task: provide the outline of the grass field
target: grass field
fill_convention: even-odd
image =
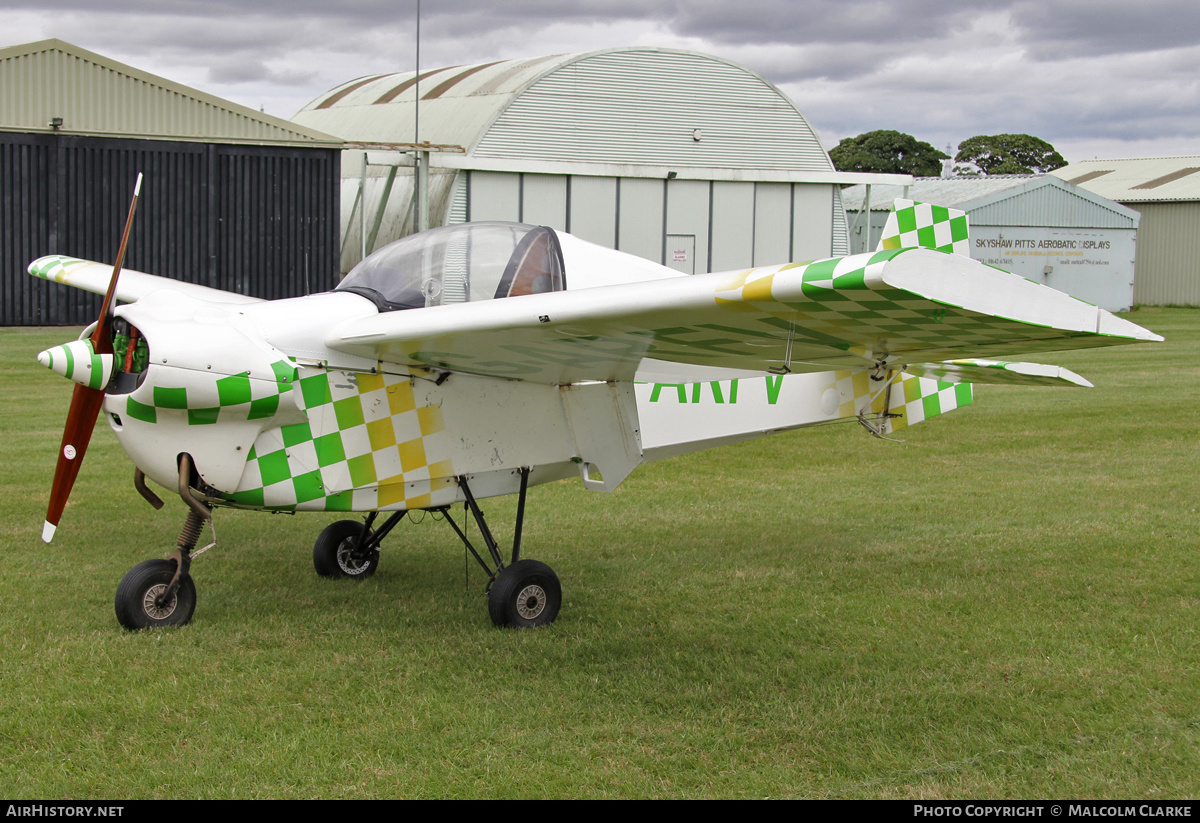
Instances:
[[[107,430],[98,432],[53,546],[38,539],[70,387],[35,362],[36,352],[71,335],[63,330],[0,330],[0,461],[4,506],[0,534],[0,796],[34,798],[699,797],[923,798],[1179,798],[1200,796],[1200,597],[1197,409],[1200,404],[1200,310],[1137,311],[1131,318],[1166,336],[1168,343],[1044,357],[1090,377],[1095,390],[981,387],[972,407],[904,431],[905,443],[875,441],[853,424],[788,434],[643,467],[611,496],[586,492],[574,481],[532,490],[522,555],[550,562],[564,582],[564,608],[555,625],[536,631],[497,631],[488,620],[481,576],[445,523],[405,523],[392,534],[377,575],[361,583],[318,579],[311,568],[311,542],[332,516],[218,512],[219,545],[192,565],[200,599],[194,623],[179,630],[132,634],[118,628],[111,603],[117,582],[136,562],[168,554],[184,514],[177,499],[156,513],[132,489],[132,468]],[[484,501],[498,532],[508,533],[512,500]]]

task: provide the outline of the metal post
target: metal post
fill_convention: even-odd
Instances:
[[[430,228],[429,209],[429,174],[430,154],[429,150],[418,150],[416,154],[415,181],[415,189],[414,193],[416,217],[415,222],[417,232],[424,231]]]
[[[366,219],[365,215],[366,207],[366,192],[365,192],[367,172],[367,153],[364,151],[362,155],[360,191],[360,230],[361,252],[360,260],[366,258]]]
[[[871,241],[871,203],[872,185],[868,183],[865,186],[864,210],[865,216],[865,235],[863,252],[869,252],[872,250]]]
[[[531,471],[531,467],[523,467],[520,469],[521,479],[520,488],[511,559],[512,564],[518,563],[519,558],[528,483],[529,475]]]
[[[458,477],[458,484],[464,493],[465,501],[475,519],[481,535],[491,556],[497,567],[497,573],[503,570],[504,564],[498,550],[498,546],[487,524],[484,516],[469,488],[465,477]]]
[[[420,68],[420,0],[417,0],[416,5],[415,57],[414,94],[414,144],[419,144],[419,103],[420,95],[419,90]]]

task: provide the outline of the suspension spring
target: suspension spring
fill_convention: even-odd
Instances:
[[[193,510],[189,510],[177,541],[177,548],[186,555],[195,547],[201,533],[204,522],[203,518]]]

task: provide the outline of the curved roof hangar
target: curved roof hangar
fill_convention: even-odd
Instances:
[[[294,122],[354,141],[389,143],[426,142],[459,146],[471,157],[618,164],[760,169],[827,172],[834,169],[813,130],[799,110],[778,88],[750,70],[717,57],[688,51],[634,47],[433,69],[373,76],[350,81],[313,100],[293,118]],[[419,106],[419,135],[414,123]]]

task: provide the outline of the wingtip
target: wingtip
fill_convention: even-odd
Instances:
[[[1131,321],[1106,311],[1100,310],[1097,333],[1121,337],[1125,337],[1142,342],[1163,342],[1163,337]]]
[[[56,524],[53,524],[46,520],[43,527],[42,536],[43,541],[48,544],[51,543],[56,530]]]

